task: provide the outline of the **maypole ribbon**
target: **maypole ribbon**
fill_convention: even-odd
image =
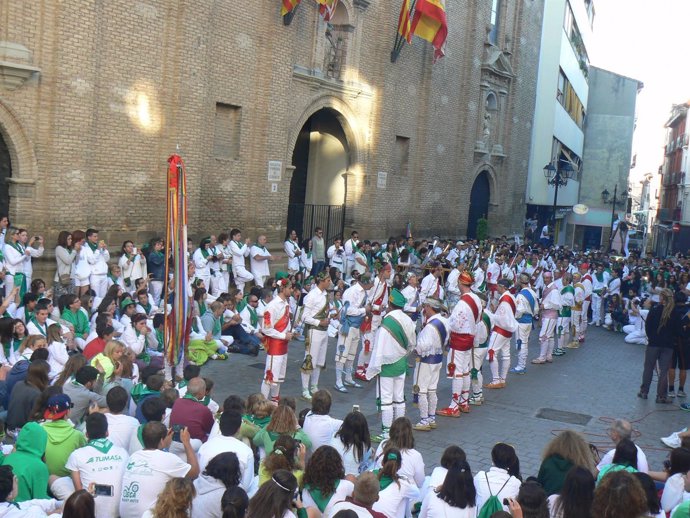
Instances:
[[[168,158],[167,189],[165,277],[167,281],[165,285],[165,294],[166,310],[164,314],[165,344],[165,355],[170,365],[177,365],[183,360],[185,347],[189,339],[191,323],[190,303],[187,296],[188,274],[188,261],[186,253],[187,239],[187,209],[186,172],[183,160],[179,155],[174,154]],[[171,294],[170,280],[171,275],[173,285]]]

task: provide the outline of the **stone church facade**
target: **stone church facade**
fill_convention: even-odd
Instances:
[[[0,211],[8,210],[13,223],[45,234],[49,242],[60,230],[96,227],[114,247],[126,237],[142,240],[165,231],[165,159],[178,149],[187,164],[190,234],[194,236],[240,227],[248,236],[266,232],[272,242],[282,240],[289,225],[307,234],[327,216],[333,233],[356,228],[364,239],[402,234],[410,221],[414,235],[462,237],[474,233],[477,217],[487,216],[491,235],[521,232],[544,0],[447,2],[449,33],[445,56],[434,64],[431,44],[416,38],[391,62],[400,5],[398,0],[341,0],[330,24],[324,23],[313,0],[303,0],[288,26],[280,16],[279,0],[242,3],[222,0],[110,1],[63,0],[59,2],[0,2]]]

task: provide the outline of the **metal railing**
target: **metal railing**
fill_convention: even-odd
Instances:
[[[343,236],[345,220],[345,205],[324,205],[302,204],[288,204],[288,217],[287,228],[288,232],[295,229],[300,239],[304,239],[312,236],[315,228],[320,226],[324,231],[324,239],[326,246],[330,246],[335,238]]]

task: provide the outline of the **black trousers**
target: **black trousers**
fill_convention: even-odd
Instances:
[[[673,348],[657,347],[646,346],[645,358],[642,382],[640,389],[643,394],[648,394],[650,387],[655,366],[658,361],[659,367],[659,371],[656,396],[666,398],[668,389],[668,378],[667,376],[673,353]]]

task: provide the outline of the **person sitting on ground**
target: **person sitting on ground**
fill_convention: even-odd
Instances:
[[[258,518],[297,518],[297,513],[293,512],[293,505],[298,511],[304,507],[298,493],[299,485],[293,473],[286,470],[277,470],[266,483],[262,485],[254,496],[250,499],[246,516]],[[318,511],[307,509],[308,518],[314,518],[318,516]]]
[[[324,445],[329,445],[331,440],[342,424],[342,420],[332,418],[329,414],[331,409],[332,399],[330,392],[324,389],[320,389],[312,394],[311,411],[305,416],[303,429],[310,439],[312,443],[312,448],[315,450]]]
[[[87,365],[78,370],[73,381],[66,383],[63,387],[63,392],[70,397],[73,406],[71,412],[71,419],[76,423],[81,423],[88,413],[91,405],[95,405],[101,409],[107,408],[106,396],[101,395],[103,382],[103,374],[94,367]]]
[[[56,511],[63,505],[59,500],[49,498],[26,500],[22,502],[16,502],[19,491],[19,480],[14,474],[12,466],[7,465],[2,465],[0,468],[0,515],[4,518],[35,518],[44,517]]]
[[[402,466],[398,475],[403,476],[417,485],[421,489],[425,479],[425,471],[424,460],[420,452],[414,449],[415,444],[412,425],[411,421],[406,417],[402,416],[394,420],[389,431],[389,438],[380,443],[375,455],[377,467],[381,467],[383,463],[383,453],[385,449],[394,448],[400,450],[402,457]]]
[[[134,431],[138,428],[140,424],[136,418],[129,416],[126,412],[129,402],[129,395],[125,389],[119,386],[115,386],[108,391],[106,398],[106,403],[108,410],[104,415],[106,417],[108,426],[108,439],[115,445],[123,448],[129,452],[129,443]]]
[[[87,442],[83,433],[75,428],[69,418],[72,405],[71,399],[66,394],[59,394],[50,397],[47,402],[46,409],[43,416],[45,420],[42,425],[48,436],[48,440],[45,453],[45,461],[51,475],[62,477],[71,475],[69,471],[65,466],[67,460],[73,451],[84,446]]]
[[[230,452],[225,452],[217,455],[209,461],[198,478],[194,482],[196,493],[192,507],[191,518],[203,518],[220,516],[218,503],[227,489],[240,485],[241,475],[237,454]]]
[[[520,465],[519,460],[513,447],[504,443],[498,443],[493,448],[491,454],[493,464],[487,472],[483,471],[478,472],[474,478],[475,487],[477,491],[477,509],[481,510],[482,506],[491,495],[496,496],[501,500],[516,497],[521,485]],[[508,505],[503,505],[504,510],[508,510]]]
[[[184,397],[187,391],[187,387],[190,380],[197,377],[200,377],[201,373],[201,367],[193,364],[189,364],[184,367],[183,372],[183,378],[175,387],[178,391],[180,397]]]
[[[509,507],[514,515],[515,501],[519,506],[522,518],[549,518],[549,512],[546,495],[542,487],[538,482],[530,480],[522,484],[516,498],[509,500]]]
[[[551,518],[591,518],[590,510],[593,499],[595,487],[595,479],[591,471],[581,466],[574,465],[567,473],[559,494],[553,494],[548,497],[548,502]]]
[[[419,518],[451,517],[456,518],[474,518],[477,512],[476,503],[476,492],[469,464],[465,461],[460,461],[450,467],[442,484],[439,488],[427,493],[422,502]]]
[[[682,447],[673,449],[670,455],[668,470],[663,474],[666,475],[664,487],[661,499],[661,505],[665,513],[673,509],[684,500],[687,482],[687,475],[690,470],[690,451]],[[664,481],[664,477],[657,473],[649,473],[655,480]]]
[[[244,442],[250,449],[252,445],[252,440],[260,428],[260,427],[250,421],[246,414],[246,401],[239,396],[235,395],[230,395],[224,400],[221,412],[230,411],[234,411],[239,412],[242,416],[242,422],[238,431],[234,434],[236,438]],[[220,416],[216,413],[216,421],[210,435],[210,439],[220,434]]]
[[[41,425],[35,422],[28,422],[22,428],[18,435],[15,445],[14,451],[2,460],[2,465],[11,467],[17,480],[18,488],[14,502],[22,502],[34,499],[48,499],[49,470],[43,459],[46,449],[48,438],[47,432]]]
[[[592,505],[592,516],[598,518],[627,518],[643,516],[648,509],[646,494],[641,484],[633,474],[626,471],[617,471],[607,475],[596,488]]]
[[[381,468],[374,471],[378,476],[380,484],[379,500],[373,506],[374,509],[392,518],[404,518],[406,509],[411,508],[412,504],[420,499],[420,494],[419,490],[415,484],[414,480],[410,480],[400,474],[402,463],[402,453],[396,448],[387,448],[383,453],[383,463]]]
[[[662,510],[659,496],[655,481],[646,473],[638,472],[634,474],[642,486],[646,494],[648,507],[646,516],[658,518],[665,518],[666,514]],[[685,516],[690,516],[686,511]]]
[[[379,500],[380,483],[378,477],[370,471],[366,471],[359,476],[354,483],[353,495],[340,502],[335,503],[331,510],[331,516],[343,516],[339,513],[354,512],[358,518],[386,518],[386,515],[373,509],[373,505]]]
[[[176,477],[168,480],[160,494],[159,494],[154,507],[145,511],[141,518],[168,518],[185,517],[189,516],[191,511],[193,502],[196,496],[196,490],[192,480],[180,477]]]
[[[608,431],[609,436],[616,446],[622,439],[631,439],[633,430],[630,422],[622,419],[616,419],[611,425]],[[637,459],[636,463],[637,467],[637,471],[648,473],[649,469],[647,459],[643,451],[636,444],[637,455]],[[615,448],[608,451],[601,459],[596,467],[599,471],[605,466],[612,463],[615,452]]]
[[[202,443],[207,440],[214,423],[214,418],[212,413],[202,402],[206,395],[206,385],[203,378],[197,377],[189,381],[187,392],[184,397],[176,400],[173,405],[170,417],[170,426],[180,425],[188,428],[195,450],[198,450]]]
[[[542,461],[537,478],[548,496],[560,492],[567,474],[573,466],[580,466],[595,474],[593,455],[583,436],[573,430],[566,430],[551,440],[544,450]]]
[[[269,480],[275,471],[282,470],[288,470],[296,477],[301,488],[303,478],[306,455],[306,446],[288,435],[280,435],[274,443],[274,448],[272,452],[266,455],[264,459],[260,462],[258,473],[258,482],[259,487]]]
[[[160,374],[155,374],[147,377],[145,383],[136,384],[131,394],[137,405],[135,416],[141,424],[145,423],[144,418],[141,412],[141,407],[146,400],[152,398],[160,398],[161,392],[164,388],[165,384],[164,376]]]
[[[221,506],[222,518],[244,518],[245,516],[249,501],[247,493],[240,486],[234,486],[225,491],[221,499]],[[193,516],[192,518],[197,518]]]
[[[240,481],[239,483],[248,494],[252,490],[254,475],[254,455],[252,449],[242,441],[235,437],[242,423],[242,415],[235,409],[229,409],[224,411],[220,418],[219,426],[220,430],[220,435],[211,436],[206,443],[202,444],[198,451],[200,469],[204,470],[209,462],[220,454],[230,452],[236,455],[240,472]]]
[[[633,473],[638,471],[637,466],[637,452],[635,444],[629,439],[621,439],[618,443],[611,463],[602,467],[597,478],[597,485],[605,477],[607,473],[623,470]]]
[[[189,432],[185,429],[180,430],[180,438],[185,450],[187,462],[183,462],[179,457],[166,451],[170,446],[173,436],[173,429],[168,430],[161,422],[147,422],[143,429],[142,436],[144,444],[144,449],[136,452],[131,455],[124,474],[122,484],[123,489],[120,504],[120,518],[141,518],[145,511],[154,507],[158,496],[163,490],[168,480],[178,477],[185,477],[191,480],[195,479],[199,473],[199,468],[195,452],[191,446]]]
[[[303,430],[299,429],[296,416],[292,408],[284,405],[279,405],[273,412],[270,420],[265,428],[258,431],[253,440],[253,444],[258,447],[264,449],[264,452],[269,453],[273,451],[275,442],[279,435],[288,435],[300,441],[305,445],[308,450],[311,448],[312,444],[310,439]]]
[[[91,359],[90,364],[98,369],[103,371],[105,380],[110,380],[117,367],[117,365],[121,360],[125,354],[125,347],[123,343],[116,340],[109,340],[106,344],[102,352],[98,353]]]
[[[13,431],[22,428],[29,421],[30,414],[35,402],[39,397],[42,391],[48,387],[50,367],[47,361],[43,360],[35,360],[30,363],[27,372],[26,379],[15,384],[12,389],[7,408],[6,426],[8,430]]]
[[[108,324],[97,324],[96,329],[97,337],[86,344],[83,353],[85,357],[89,360],[93,359],[97,355],[101,353],[105,350],[106,344],[112,340],[116,331],[113,326]]]
[[[346,479],[342,459],[337,451],[332,446],[321,446],[315,450],[308,462],[304,474],[304,486],[302,496],[305,506],[317,507],[322,514],[329,516],[334,504],[352,495],[354,487],[353,483]]]
[[[166,406],[165,401],[159,397],[157,398],[149,398],[144,401],[141,406],[141,410],[145,423],[143,424],[139,424],[137,428],[134,429],[129,443],[129,452],[130,456],[135,452],[144,449],[143,432],[146,423],[151,422],[162,422],[164,418],[166,410]]]
[[[437,491],[444,481],[450,467],[458,463],[466,461],[466,453],[459,446],[451,445],[444,450],[440,462],[440,466],[436,466],[429,477],[427,477],[421,489],[421,498],[424,499],[430,490]]]

